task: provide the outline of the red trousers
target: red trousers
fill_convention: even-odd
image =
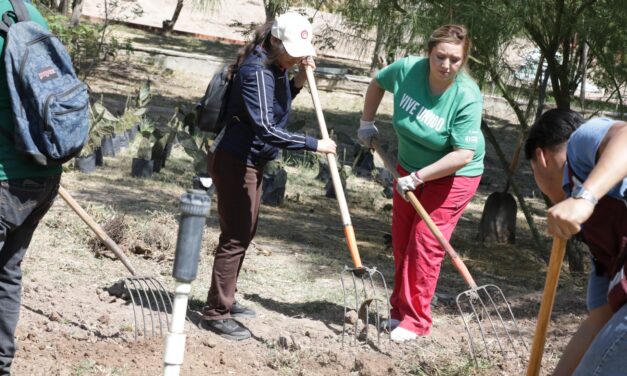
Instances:
[[[400,320],[400,326],[419,335],[428,335],[432,322],[430,305],[436,286],[445,252],[431,232],[410,203],[405,201],[395,190],[393,200],[392,234],[395,265],[394,288],[390,300],[392,308],[391,317]],[[448,241],[463,211],[478,188],[481,176],[473,177],[452,176],[430,181],[416,189],[414,193]],[[408,174],[402,167],[396,166],[402,177]]]

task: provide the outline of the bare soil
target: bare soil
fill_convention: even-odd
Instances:
[[[519,357],[480,359],[478,368],[469,355],[467,334],[453,301],[456,295],[468,288],[447,259],[444,263],[433,308],[434,323],[431,335],[403,345],[373,340],[342,344],[343,303],[338,273],[352,262],[346,250],[336,200],[324,198],[324,184],[314,179],[318,171],[294,160],[287,168],[289,175],[286,200],[282,207],[262,207],[258,234],[248,253],[239,279],[238,300],[256,310],[258,318],[240,320],[255,334],[251,340],[231,342],[196,326],[195,314],[204,300],[209,284],[214,249],[219,232],[214,203],[206,228],[197,281],[193,281],[183,375],[509,375],[523,374],[526,352]],[[156,375],[162,373],[163,343],[162,338],[133,338],[133,304],[106,292],[115,282],[130,275],[119,261],[93,247],[93,234],[60,198],[38,228],[24,263],[24,288],[21,319],[17,331],[18,354],[14,364],[15,375]],[[68,167],[62,184],[101,225],[120,220],[125,224],[116,236],[141,274],[159,279],[171,292],[174,284],[171,276],[178,225],[178,197],[191,187],[192,163],[178,144],[163,170],[149,179],[135,179],[130,176],[130,163],[138,145],[134,144],[119,156],[105,159],[105,166],[86,176]],[[519,212],[516,245],[486,246],[474,241],[484,201],[488,194],[503,188],[504,177],[490,148],[480,190],[463,216],[451,241],[479,284],[498,284],[511,304],[526,343],[530,346],[545,277],[547,246],[540,254],[534,247],[527,225]],[[153,83],[154,97],[148,116],[162,122],[181,104],[191,105],[203,93],[208,77],[164,69],[152,59],[128,55],[102,65],[90,80],[91,89],[115,112],[139,83],[148,77]],[[383,197],[382,188],[371,178],[349,176],[347,196],[364,264],[378,267],[391,287],[393,276],[392,253],[387,241],[390,230],[390,200]],[[562,349],[584,315],[584,277],[563,271],[544,357],[544,371],[548,373],[559,359]],[[333,128],[347,151],[353,139],[363,97],[344,93],[321,92],[321,99],[329,127]],[[493,128],[510,156],[519,133],[498,99],[487,104],[486,113],[499,119]],[[291,127],[310,134],[319,134],[309,95],[304,92],[295,100]],[[543,204],[526,165],[522,165],[517,177],[542,229],[544,218]],[[392,130],[384,125],[390,120],[391,103],[387,96],[379,114],[384,134],[393,142]],[[224,52],[224,45],[206,44],[208,52],[215,46],[218,55]],[[150,45],[157,47],[167,42],[154,35]],[[193,43],[181,38],[179,44]],[[353,157],[346,153],[347,165]]]

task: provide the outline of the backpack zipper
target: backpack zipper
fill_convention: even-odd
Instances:
[[[67,96],[83,86],[83,84],[81,83],[62,93],[58,94],[50,94],[46,99],[44,107],[44,131],[48,131],[48,109],[51,101],[53,97],[60,98]],[[80,110],[87,105],[83,105],[83,106],[77,109],[66,110],[54,114],[62,114]]]
[[[23,59],[20,66],[19,73],[20,80],[24,79],[23,78],[23,74],[25,67],[26,63],[28,60],[28,58],[30,50],[31,49],[27,48]],[[54,37],[54,35],[49,34],[45,34],[27,43],[26,46],[28,47],[32,45],[40,42],[46,39],[50,39]]]

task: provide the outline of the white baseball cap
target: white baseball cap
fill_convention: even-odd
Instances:
[[[298,13],[293,12],[289,12],[281,15],[274,20],[271,31],[272,35],[282,41],[286,51],[290,56],[295,57],[316,56],[315,49],[311,42],[313,35],[311,23],[303,16]]]

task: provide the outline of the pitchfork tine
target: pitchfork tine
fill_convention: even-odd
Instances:
[[[513,340],[500,312],[492,297],[492,295],[488,293],[488,296],[498,316],[508,338],[509,342],[512,346],[516,355],[518,354],[515,343]],[[509,305],[505,299],[501,289],[494,285],[485,285],[486,291],[487,294],[487,287],[491,287],[495,288],[498,293],[499,293],[501,298],[509,309]],[[513,314],[510,308],[510,312],[513,318]]]
[[[163,334],[161,314],[162,312],[159,305],[159,300],[161,300],[164,311],[166,323],[169,325],[167,309],[163,295],[164,291],[168,297],[168,301],[172,307],[172,301],[161,283],[155,279],[150,277],[140,277],[123,251],[104,231],[74,199],[61,185],[58,191],[63,200],[71,207],[105,245],[109,249],[110,249],[129,271],[133,277],[125,279],[124,284],[132,302],[133,306],[133,316],[135,332],[135,340],[137,340],[138,334],[138,318],[135,310],[137,303],[136,298],[131,290],[131,286],[136,292],[138,301],[142,311],[142,320],[144,328],[144,338],[147,333],[145,308],[150,310],[151,327],[153,338],[155,335],[155,327],[153,310],[153,306],[150,295],[152,295],[158,313],[159,327],[160,334]],[[147,307],[144,307],[144,298],[146,299]],[[146,289],[150,290],[150,294]]]

